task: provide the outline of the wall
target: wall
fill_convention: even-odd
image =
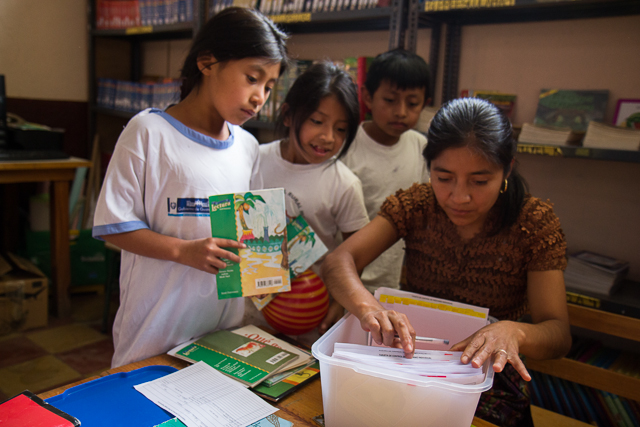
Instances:
[[[20,116],[29,121],[65,129],[63,148],[69,155],[88,158],[88,108],[86,0],[0,0],[0,73],[5,75],[7,95],[7,110]]]
[[[0,5],[0,74],[5,74],[8,97],[50,100],[87,101],[87,44],[86,21],[86,0],[57,0],[53,1],[33,0],[1,0]]]

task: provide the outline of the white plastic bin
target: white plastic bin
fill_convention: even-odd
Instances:
[[[363,331],[358,320],[354,315],[348,314],[312,345],[312,353],[320,363],[320,368],[325,422],[327,427],[383,427],[394,426],[411,427],[416,426],[467,427],[471,425],[480,394],[492,387],[494,373],[490,361],[484,364],[485,379],[484,383],[473,385],[462,385],[434,379],[416,380],[401,379],[396,372],[332,358],[335,342],[367,345],[367,333]]]

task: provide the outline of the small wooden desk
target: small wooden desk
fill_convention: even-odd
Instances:
[[[321,380],[314,380],[313,382],[305,386],[274,405],[279,410],[276,415],[291,422],[297,427],[301,426],[308,427],[319,427],[313,420],[313,418],[323,413],[321,385]],[[43,399],[58,395],[68,388],[104,376],[120,372],[126,372],[147,366],[154,365],[164,365],[171,366],[181,369],[189,365],[188,363],[179,359],[166,355],[161,355],[138,362],[134,363],[118,368],[108,370],[95,377],[90,378],[43,393],[38,395]],[[477,427],[495,427],[497,426],[475,417],[472,424]]]
[[[80,167],[90,167],[92,163],[88,160],[73,157],[63,160],[48,160],[0,162],[0,184],[39,182],[51,181],[50,214],[51,246],[51,266],[54,286],[50,288],[55,295],[55,312],[59,318],[69,317],[70,311],[69,288],[71,275],[69,245],[69,183],[74,179],[76,169]]]

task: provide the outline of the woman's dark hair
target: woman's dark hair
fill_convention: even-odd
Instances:
[[[388,81],[402,90],[418,88],[424,88],[424,103],[431,97],[431,88],[429,67],[422,57],[414,53],[401,49],[395,49],[383,53],[376,56],[367,70],[365,86],[371,97],[377,91],[382,81]]]
[[[476,98],[462,98],[449,101],[440,108],[432,120],[427,135],[428,142],[423,153],[430,171],[431,162],[447,149],[465,146],[470,146],[485,155],[488,160],[503,167],[505,175],[509,172],[510,167],[516,153],[516,143],[513,137],[511,124],[507,117],[494,105],[485,100]],[[499,225],[495,232],[514,224],[521,210],[525,194],[528,192],[527,184],[517,171],[515,163],[508,178],[507,190],[499,196],[500,210]]]
[[[355,137],[359,123],[359,108],[356,84],[352,80],[349,74],[330,62],[321,62],[311,66],[308,70],[298,77],[288,92],[278,114],[276,122],[276,131],[281,138],[289,135],[289,129],[284,123],[286,118],[290,119],[292,128],[298,145],[300,142],[299,132],[303,124],[317,109],[322,99],[333,94],[345,110],[347,115],[347,134],[338,158],[345,154]]]
[[[282,31],[268,18],[255,10],[238,7],[232,7],[223,10],[210,19],[198,33],[185,60],[181,73],[182,84],[181,89],[181,101],[195,88],[199,86],[202,76],[197,64],[199,57],[204,54],[211,54],[217,62],[224,62],[230,60],[238,60],[250,57],[261,57],[273,60],[274,64],[280,62],[280,76],[284,72],[287,66],[288,58],[286,46],[287,35]]]

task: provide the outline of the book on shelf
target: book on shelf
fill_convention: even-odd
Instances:
[[[350,74],[352,79],[356,84],[358,88],[358,95],[360,110],[360,121],[369,120],[371,119],[371,113],[364,101],[362,92],[365,85],[367,73],[370,65],[374,58],[365,56],[358,57],[349,57],[344,59],[344,64],[345,70]]]
[[[593,121],[591,121],[588,126],[583,142],[583,147],[624,150],[636,151],[640,149],[640,129],[636,129],[609,125]]]
[[[596,121],[603,122],[608,99],[608,90],[574,90],[542,89],[539,97],[538,104],[533,124],[560,127],[568,127],[576,131],[585,132],[590,121]]]
[[[510,119],[512,119],[516,103],[517,97],[515,94],[503,93],[498,91],[476,90],[463,90],[461,93],[461,97],[473,97],[487,100],[497,107]]]
[[[291,289],[288,263],[284,188],[258,190],[249,192],[209,196],[209,212],[213,237],[235,240],[245,244],[245,249],[227,248],[241,258],[240,263],[227,262],[227,267],[220,269],[216,279],[219,299],[224,299],[289,291]]]
[[[587,291],[575,289],[568,287],[566,293],[567,302],[570,303],[611,313],[630,317],[640,319],[640,284],[632,281],[622,280],[614,294],[608,296],[602,295]]]
[[[575,131],[568,127],[556,127],[532,124],[533,123],[523,123],[518,138],[518,142],[521,143],[540,144],[545,145],[579,145],[584,133]]]
[[[640,99],[619,99],[617,103],[616,109],[613,122],[614,125],[626,128],[636,129],[640,130]]]
[[[591,292],[596,294],[609,296],[615,291],[616,287],[628,273],[629,267],[629,263],[625,261],[588,251],[582,251],[569,256],[567,267],[564,273],[565,281],[567,288]]]
[[[274,122],[276,119],[279,111],[291,87],[297,78],[309,68],[313,62],[312,60],[306,60],[300,59],[290,61],[287,71],[278,79],[271,96],[264,105],[259,114],[258,120],[266,122]]]
[[[238,381],[245,386],[254,387],[270,376],[278,372],[298,359],[298,354],[225,330],[220,330],[180,345],[169,351],[168,354],[191,363],[202,361],[224,374]]]
[[[415,128],[419,132],[425,134],[427,133],[432,120],[438,110],[438,107],[429,106],[425,106],[422,110]]]
[[[306,385],[312,382],[319,377],[320,369],[319,364],[317,361],[312,364],[297,372],[291,375],[274,385],[268,386],[264,383],[260,384],[252,389],[252,391],[262,398],[275,402],[277,402]]]

